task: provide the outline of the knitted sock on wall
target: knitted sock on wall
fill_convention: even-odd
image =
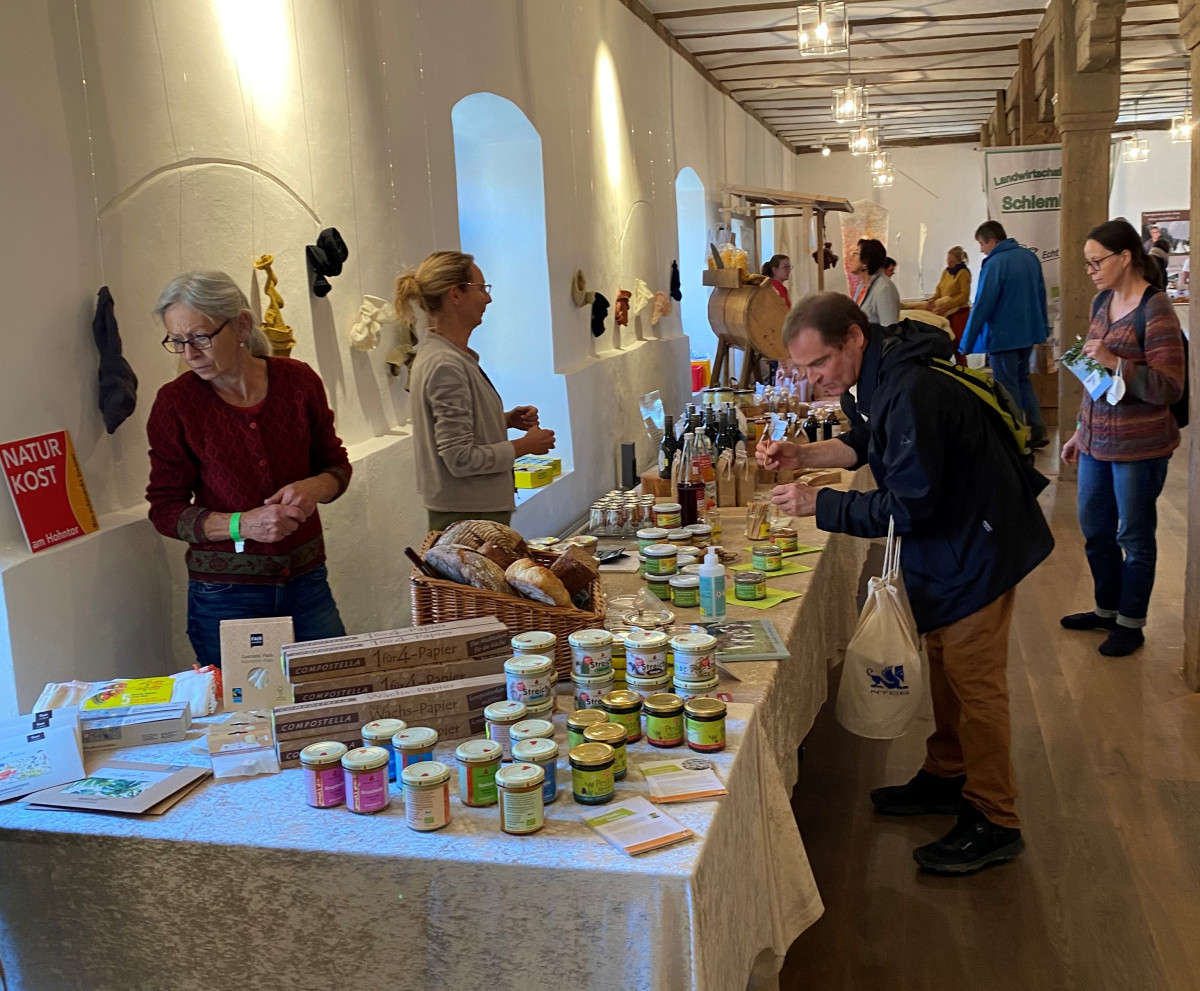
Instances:
[[[93,336],[100,354],[99,377],[99,406],[108,433],[112,434],[122,422],[130,416],[136,407],[137,378],[132,368],[122,354],[122,343],[115,315],[114,302],[108,287],[102,286],[97,295],[97,306],[92,325]]]
[[[592,302],[591,319],[591,332],[593,337],[597,338],[603,335],[605,331],[605,323],[610,305],[608,299],[597,291]]]
[[[669,296],[676,301],[681,301],[682,297],[679,270],[677,260],[673,260],[671,265],[670,288]]]
[[[617,326],[628,326],[629,309],[631,296],[630,291],[618,288],[614,314],[615,322]]]

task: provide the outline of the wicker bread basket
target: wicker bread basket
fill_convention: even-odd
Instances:
[[[553,633],[557,638],[555,661],[559,680],[569,679],[571,672],[571,652],[567,637],[577,630],[603,627],[607,605],[599,578],[588,585],[594,612],[571,607],[551,606],[518,596],[495,592],[427,576],[414,567],[411,578],[412,612],[414,624],[418,626],[493,615],[504,623],[511,635],[537,630]],[[537,563],[549,568],[555,560],[554,555],[531,550],[530,557]],[[432,531],[419,549],[422,557],[441,535],[441,531]]]

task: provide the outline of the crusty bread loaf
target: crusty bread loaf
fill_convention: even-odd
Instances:
[[[513,589],[506,580],[504,571],[488,558],[469,548],[462,546],[437,544],[424,554],[424,561],[437,573],[450,581],[492,591],[513,594]]]
[[[571,606],[571,597],[561,581],[550,570],[539,565],[529,558],[524,558],[517,561],[507,569],[504,576],[510,585],[527,598],[550,605],[563,606]]]
[[[478,552],[490,560],[504,571],[515,562],[526,555],[517,553],[505,546],[489,542],[478,548]]]
[[[442,534],[437,541],[437,546],[450,545],[461,545],[473,550],[478,550],[486,544],[490,543],[504,548],[519,558],[528,556],[528,547],[519,533],[511,528],[502,524],[485,520],[462,520],[451,524]]]
[[[552,573],[557,576],[572,597],[591,583],[599,574],[598,564],[594,556],[579,546],[572,545],[565,547],[551,567]]]

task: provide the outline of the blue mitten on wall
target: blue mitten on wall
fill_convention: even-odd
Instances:
[[[122,343],[115,315],[114,302],[108,287],[103,285],[98,293],[97,307],[92,326],[93,335],[100,354],[99,377],[99,405],[108,434],[114,433],[118,426],[132,414],[136,406],[137,376],[122,354]]]

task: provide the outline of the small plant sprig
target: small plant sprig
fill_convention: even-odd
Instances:
[[[1092,358],[1083,355],[1084,338],[1078,336],[1071,347],[1066,350],[1058,360],[1062,364],[1075,364],[1082,360],[1087,371],[1093,373],[1107,370]]]

